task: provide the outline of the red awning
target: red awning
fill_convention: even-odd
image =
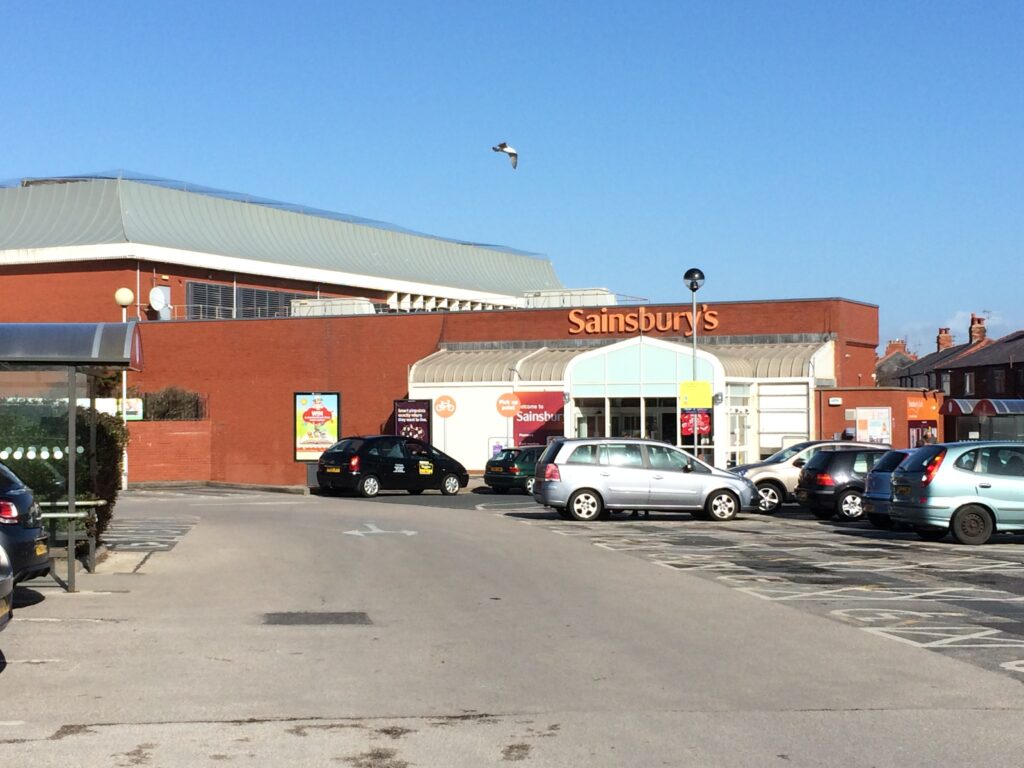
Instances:
[[[973,412],[976,415],[1017,415],[1024,414],[1024,399],[981,399],[976,405]]]
[[[970,415],[974,413],[979,400],[973,399],[958,399],[946,398],[938,412],[944,415]]]

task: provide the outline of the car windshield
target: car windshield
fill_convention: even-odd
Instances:
[[[766,464],[771,463],[781,463],[791,458],[809,446],[811,444],[804,442],[783,449],[772,455],[762,462]]]

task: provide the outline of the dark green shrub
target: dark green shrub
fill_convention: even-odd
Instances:
[[[188,391],[175,387],[168,387],[158,391],[143,395],[144,402],[143,411],[143,417],[147,420],[198,420],[204,418],[205,412],[203,398],[197,393]]]

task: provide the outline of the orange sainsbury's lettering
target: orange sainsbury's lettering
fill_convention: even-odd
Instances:
[[[704,331],[712,331],[717,329],[720,323],[718,310],[708,310],[708,305],[704,304],[699,307],[696,319],[692,318],[690,311],[666,312],[657,311],[652,312],[643,307],[634,312],[609,312],[608,307],[588,314],[585,310],[577,308],[569,311],[568,316],[569,326],[568,331],[570,335],[584,334],[588,335],[626,333],[648,333],[654,331],[683,333],[687,338],[693,334],[694,326],[702,327]]]

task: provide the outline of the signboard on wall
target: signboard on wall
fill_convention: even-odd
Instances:
[[[406,400],[394,400],[393,409],[393,416],[396,435],[417,439],[427,443],[431,443],[430,417],[431,405],[431,400]]]
[[[884,444],[891,444],[891,407],[858,407],[856,417],[856,441]]]
[[[564,432],[564,402],[562,392],[516,392],[519,406],[513,418],[514,445],[518,446],[526,444],[546,444],[550,437],[562,436]]]
[[[338,440],[340,424],[340,393],[303,392],[294,394],[294,415],[295,461],[311,462],[318,460],[321,454]]]
[[[711,408],[713,403],[712,388],[711,382],[705,381],[688,381],[679,383],[679,408],[684,409],[704,409]]]

